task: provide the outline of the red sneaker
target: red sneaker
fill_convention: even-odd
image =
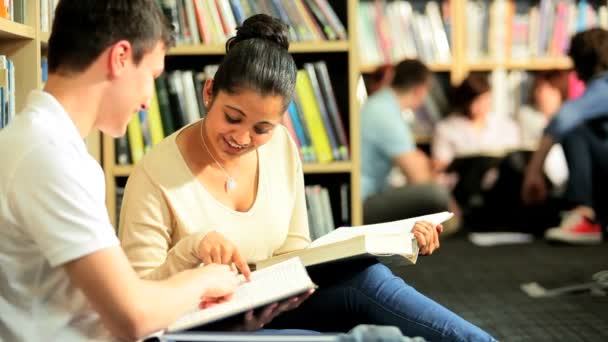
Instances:
[[[584,216],[574,212],[569,212],[562,221],[559,227],[551,228],[545,232],[545,238],[548,240],[557,241],[575,244],[598,244],[602,242],[602,229],[599,224]]]

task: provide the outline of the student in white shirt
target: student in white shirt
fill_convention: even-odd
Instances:
[[[163,71],[165,51],[173,44],[170,28],[154,0],[62,0],[58,5],[48,48],[49,76],[44,91],[35,90],[30,93],[24,110],[0,134],[0,265],[0,341],[77,341],[108,340],[114,337],[136,339],[167,326],[173,321],[202,302],[222,300],[234,291],[238,279],[228,266],[212,265],[180,272],[162,281],[140,280],[122,251],[106,212],[104,176],[100,167],[87,153],[83,140],[94,128],[116,137],[123,134],[133,112],[148,105],[153,87],[153,79]]]
[[[491,114],[491,87],[486,73],[471,73],[454,91],[453,99],[455,112],[438,123],[435,131],[432,146],[432,157],[437,171],[443,171],[455,158],[469,155],[502,152],[519,147],[520,139],[520,133],[516,124],[512,119]]]

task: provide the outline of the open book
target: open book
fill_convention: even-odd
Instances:
[[[197,309],[181,318],[168,327],[167,332],[177,332],[204,325],[273,303],[281,301],[306,292],[317,287],[310,278],[301,261],[296,257],[287,260],[262,270],[252,272],[251,281],[246,282],[243,277],[243,281],[229,301],[204,309]]]
[[[277,256],[254,263],[252,267],[258,270],[262,269],[296,256],[300,258],[305,266],[311,266],[353,258],[366,257],[391,256],[399,255],[412,264],[416,263],[418,254],[418,247],[417,242],[411,231],[417,221],[426,221],[437,225],[450,219],[454,215],[449,212],[442,212],[408,219],[376,224],[366,225],[355,227],[341,227],[315,240],[305,249]]]

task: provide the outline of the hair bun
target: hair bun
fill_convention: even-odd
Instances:
[[[226,44],[226,50],[227,52],[241,42],[250,39],[257,38],[273,42],[285,50],[288,50],[289,46],[288,33],[288,26],[280,20],[265,14],[256,14],[246,19],[240,27],[237,27],[237,34],[229,39]]]

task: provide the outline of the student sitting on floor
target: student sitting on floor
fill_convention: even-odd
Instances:
[[[520,144],[520,132],[515,122],[510,118],[497,115],[491,112],[491,89],[486,73],[470,73],[454,91],[452,100],[455,111],[449,116],[438,123],[435,129],[432,145],[432,158],[436,171],[443,171],[455,158],[463,156],[500,153],[517,148]]]
[[[516,122],[508,117],[501,117],[491,112],[491,90],[486,73],[472,73],[454,90],[453,101],[456,112],[437,124],[432,147],[432,155],[437,171],[455,175],[456,181],[452,191],[463,212],[463,218],[468,227],[474,230],[498,229],[519,230],[540,234],[558,220],[560,208],[559,201],[553,200],[533,205],[523,203],[518,192],[512,190],[520,188],[523,181],[523,174],[531,152],[521,150],[527,148],[522,140],[522,134]],[[533,90],[536,108],[550,112],[556,110],[556,100],[552,89],[543,89],[544,83],[538,78]],[[538,121],[542,124],[543,116],[531,107],[523,110],[523,120],[526,124],[524,132],[527,144],[533,144],[534,134],[539,132]],[[556,161],[559,167],[559,154]],[[537,125],[528,125],[530,121]]]
[[[286,107],[291,100],[296,80],[296,65],[289,52],[286,26],[276,19],[263,15],[256,15],[247,19],[227,44],[227,52],[213,79],[206,81],[203,94],[207,114],[204,119],[187,126],[168,137],[149,152],[136,167],[127,182],[120,221],[120,238],[132,264],[142,277],[149,279],[163,279],[181,270],[198,267],[202,263],[236,264],[243,273],[250,273],[246,262],[254,262],[279,254],[306,248],[310,242],[304,191],[304,178],[298,150],[285,128],[280,124]],[[311,277],[320,287],[310,298],[296,309],[278,317],[266,328],[299,328],[323,331],[346,331],[359,323],[395,325],[406,335],[424,337],[434,341],[494,341],[490,335],[418,292],[392,273],[387,267],[373,260],[365,260],[311,272]],[[443,227],[419,221],[413,229],[424,254],[428,254],[438,247],[438,233]]]
[[[364,223],[369,224],[402,219],[448,210],[450,199],[448,191],[433,181],[430,160],[425,153],[416,147],[412,131],[402,116],[402,111],[418,109],[422,105],[429,91],[431,72],[423,63],[417,60],[405,60],[396,65],[390,85],[379,90],[369,97],[361,110],[361,183],[363,203]],[[407,182],[406,186],[392,187],[389,183],[389,175],[394,166],[398,167],[405,177]]]
[[[570,204],[571,209],[564,218],[560,226],[547,231],[545,236],[549,239],[573,243],[599,243],[602,239],[602,226],[608,224],[608,201],[605,190],[605,184],[608,172],[608,103],[605,98],[608,93],[608,31],[596,28],[578,33],[572,38],[569,54],[573,61],[575,70],[579,79],[586,83],[587,88],[580,98],[565,103],[546,128],[538,149],[534,154],[527,168],[522,191],[523,199],[529,203],[543,201],[547,196],[547,184],[542,172],[546,157],[555,143],[561,143],[568,163],[569,177],[564,197]]]

